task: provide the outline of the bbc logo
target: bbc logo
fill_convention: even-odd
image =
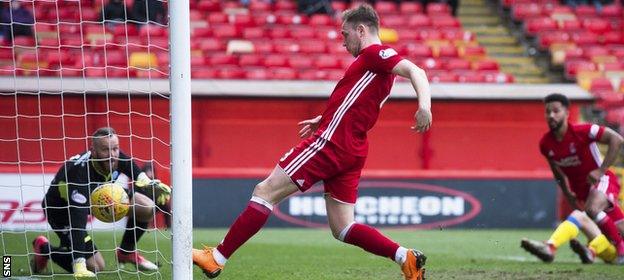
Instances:
[[[3,277],[11,277],[11,256],[4,256],[2,257],[3,261]]]

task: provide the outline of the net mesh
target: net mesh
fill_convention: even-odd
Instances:
[[[170,170],[168,70],[169,66],[167,2],[158,0],[82,0],[78,1],[56,0],[34,1],[0,0],[0,195],[0,251],[3,256],[12,256],[12,277],[52,277],[69,273],[50,262],[47,269],[40,276],[31,268],[29,260],[35,255],[32,242],[37,235],[45,235],[53,246],[58,246],[58,238],[51,229],[41,208],[41,203],[53,177],[64,161],[89,149],[92,134],[98,127],[111,126],[117,131],[122,151],[133,158],[141,168],[151,164],[157,178],[169,184]],[[105,270],[98,273],[98,279],[134,279],[144,277],[151,279],[170,278],[171,251],[170,234],[165,225],[170,216],[166,206],[157,206],[153,219],[137,246],[138,251],[149,260],[163,266],[156,272],[141,272],[131,265],[120,265],[115,255],[126,225],[125,221],[107,224],[92,219],[86,229],[106,261]],[[120,182],[130,187],[132,182]]]

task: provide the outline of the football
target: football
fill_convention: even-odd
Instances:
[[[94,217],[103,222],[111,223],[122,219],[129,212],[129,197],[121,185],[113,183],[107,183],[96,188],[91,194],[91,212]]]

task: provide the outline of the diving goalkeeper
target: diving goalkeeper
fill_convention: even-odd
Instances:
[[[34,273],[40,273],[45,270],[49,259],[77,277],[95,277],[95,272],[104,270],[105,265],[104,258],[95,245],[86,228],[90,207],[90,195],[93,190],[102,184],[114,182],[121,173],[131,178],[135,186],[129,193],[131,206],[128,212],[128,222],[120,245],[116,252],[118,261],[122,263],[131,263],[141,270],[153,271],[159,269],[155,264],[147,260],[136,251],[136,244],[153,218],[154,202],[151,197],[160,205],[164,205],[170,198],[171,188],[158,180],[152,180],[143,172],[132,159],[120,151],[117,133],[113,128],[103,127],[96,130],[92,138],[90,150],[70,158],[57,172],[41,204],[49,224],[60,240],[60,246],[52,246],[46,237],[38,236],[33,242],[34,256],[30,263]]]

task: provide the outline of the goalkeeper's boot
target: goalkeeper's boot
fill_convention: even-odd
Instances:
[[[570,246],[573,251],[579,256],[583,264],[591,264],[594,262],[595,258],[595,254],[591,249],[586,246],[582,244],[576,239],[572,239],[570,242]]]
[[[554,260],[554,249],[548,244],[544,242],[527,239],[523,238],[521,242],[521,247],[530,253],[534,255],[543,261],[549,263]]]
[[[49,258],[46,254],[43,253],[45,247],[43,246],[48,246],[48,239],[44,236],[38,236],[33,242],[33,252],[35,253],[30,263],[33,272],[37,274],[41,273],[46,269]]]
[[[96,274],[88,270],[86,264],[86,260],[83,258],[79,258],[74,261],[73,266],[73,276],[76,278],[92,278],[96,277]]]
[[[116,253],[117,257],[119,263],[130,263],[135,265],[138,270],[145,271],[154,271],[158,270],[158,266],[150,261],[144,258],[141,254],[136,251],[134,251],[127,253],[118,248]]]
[[[202,269],[205,275],[209,278],[214,278],[218,276],[223,269],[223,265],[219,265],[215,260],[213,256],[213,252],[214,248],[205,246],[203,250],[195,249],[192,250],[192,255],[193,263]]]
[[[405,280],[425,280],[425,270],[424,266],[426,262],[426,256],[422,252],[412,249],[408,249],[406,259],[401,268]]]

